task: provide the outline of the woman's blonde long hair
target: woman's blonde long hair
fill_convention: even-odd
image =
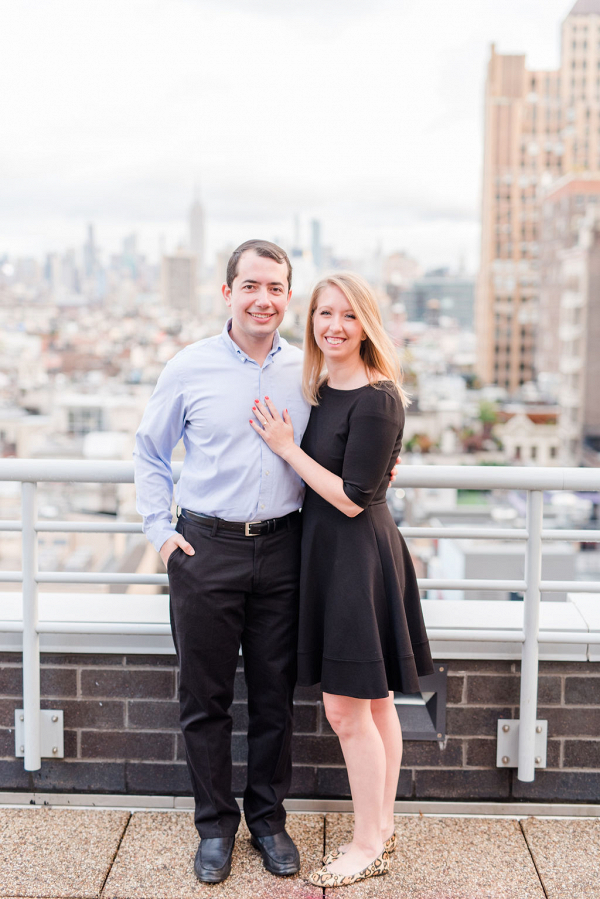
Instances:
[[[303,377],[303,392],[306,399],[310,404],[316,406],[319,402],[319,389],[327,378],[324,355],[315,341],[313,325],[313,319],[321,293],[329,286],[335,286],[343,293],[361,325],[366,336],[361,345],[360,351],[370,383],[375,384],[383,379],[394,383],[404,406],[408,405],[409,400],[402,388],[402,372],[396,349],[383,327],[380,311],[374,292],[364,278],[351,272],[337,272],[321,279],[314,288],[311,295],[305,331]]]

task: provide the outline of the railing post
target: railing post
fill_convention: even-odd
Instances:
[[[530,782],[534,780],[535,772],[535,734],[537,710],[539,645],[538,641],[541,592],[540,588],[542,555],[543,491],[533,490],[528,492],[527,503],[527,528],[528,534],[525,559],[525,574],[526,590],[524,600],[524,632],[525,638],[522,648],[520,696],[518,768],[518,780]]]
[[[37,484],[29,482],[22,482],[22,566],[23,640],[23,698],[24,720],[24,770],[35,771],[41,768],[40,681],[40,659],[38,625],[37,538],[36,526],[37,508]]]

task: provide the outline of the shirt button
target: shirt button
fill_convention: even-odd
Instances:
[[[265,475],[267,475],[267,476],[271,473],[268,471],[269,470],[265,471]]]
[[[260,508],[263,509],[265,508],[265,505],[263,504],[262,503]]]

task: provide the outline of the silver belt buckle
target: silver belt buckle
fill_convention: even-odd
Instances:
[[[263,523],[259,521],[253,521],[251,522],[245,522],[245,527],[244,532],[245,536],[255,536],[249,532],[252,525],[259,524]]]

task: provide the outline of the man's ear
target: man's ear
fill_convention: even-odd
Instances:
[[[289,306],[292,296],[292,290],[290,289],[288,293],[287,301],[286,306],[286,311]]]
[[[222,286],[221,291],[227,305],[231,307],[231,288],[226,284],[228,283],[223,283]]]

